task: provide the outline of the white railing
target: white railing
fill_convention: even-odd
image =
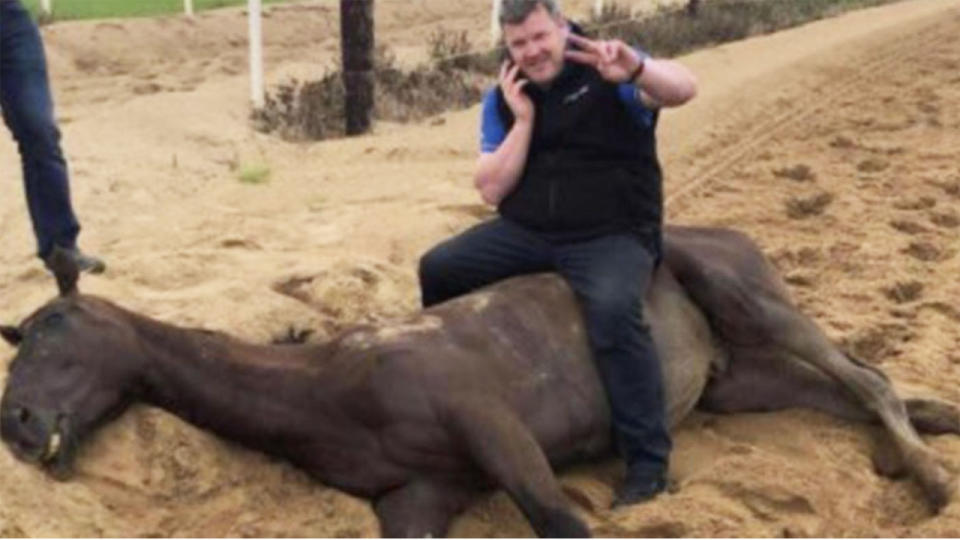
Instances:
[[[262,10],[262,0],[248,0],[248,26],[250,97],[252,106],[256,108],[263,108],[265,101],[265,95],[263,61]],[[491,27],[490,33],[493,46],[499,45],[500,37],[500,28],[499,19],[502,0],[492,0],[490,21]],[[191,16],[195,13],[194,6],[194,0],[184,0],[184,15]],[[41,10],[48,15],[53,12],[53,0],[41,0]],[[594,0],[593,7],[594,13],[598,15],[602,13],[607,0]]]
[[[263,107],[265,100],[265,95],[263,69],[262,40],[262,28],[261,15],[262,11],[261,0],[248,0],[248,22],[249,52],[250,80],[251,102],[255,108]],[[49,17],[53,12],[53,0],[41,0],[40,5],[41,14]],[[189,17],[194,16],[194,0],[183,0],[184,14]]]

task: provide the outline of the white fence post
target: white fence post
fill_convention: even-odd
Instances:
[[[184,0],[184,11],[186,16],[191,17],[194,15],[193,2],[193,0]]]
[[[50,16],[52,13],[52,0],[41,0],[41,12],[46,16]]]
[[[248,0],[249,44],[251,99],[253,107],[257,109],[264,107],[263,61],[262,56],[262,41],[261,0]]]
[[[594,7],[594,15],[598,20],[603,13],[605,1],[603,0],[595,0]]]
[[[501,10],[501,0],[492,0],[491,15],[491,43],[493,48],[499,45],[501,29],[500,28],[499,18]]]

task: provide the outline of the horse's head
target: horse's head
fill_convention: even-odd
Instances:
[[[131,392],[136,388],[137,373],[132,361],[140,356],[134,353],[138,347],[133,327],[119,315],[119,309],[102,300],[76,293],[76,275],[64,277],[58,273],[61,295],[32,314],[17,326],[0,326],[0,333],[7,342],[18,348],[10,364],[4,393],[0,407],[0,436],[18,458],[41,465],[60,479],[68,475],[78,443],[100,423],[123,410],[130,401]]]

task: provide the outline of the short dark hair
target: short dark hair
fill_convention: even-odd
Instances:
[[[501,0],[500,8],[499,21],[501,27],[507,24],[518,24],[523,22],[538,6],[542,6],[551,15],[555,15],[559,14],[559,0]]]

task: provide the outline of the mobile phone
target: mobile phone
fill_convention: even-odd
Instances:
[[[501,44],[501,45],[497,47],[497,52],[499,60],[501,64],[505,61],[508,61],[512,62],[512,58],[509,52],[509,50],[506,46]]]
[[[510,54],[508,49],[504,46],[500,46],[499,51],[500,63],[504,62],[504,61],[508,62],[511,68],[515,63]],[[522,69],[519,72],[518,79],[522,80],[528,78],[525,74]]]

